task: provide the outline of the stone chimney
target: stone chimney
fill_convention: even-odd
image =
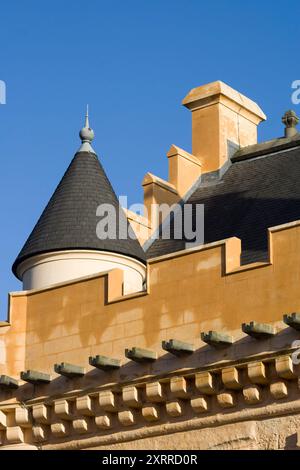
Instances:
[[[170,207],[185,198],[191,189],[197,182],[202,174],[219,170],[230,158],[233,153],[239,148],[257,143],[257,125],[267,118],[257,104],[222,82],[217,81],[191,90],[181,103],[192,111],[192,154],[173,144],[167,153],[169,168],[168,181],[164,180],[150,173],[146,174],[143,181],[145,215],[142,217],[127,210],[127,216],[139,240],[143,244],[161,221],[160,216],[157,212],[159,204],[163,204]]]
[[[192,111],[192,154],[199,159],[202,166],[202,173],[212,172],[218,170],[226,163],[237,148],[243,147],[257,143],[257,127],[260,122],[266,119],[266,116],[257,104],[237,91],[220,81],[217,81],[192,89],[184,99],[182,104]]]

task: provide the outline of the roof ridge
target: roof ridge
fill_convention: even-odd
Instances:
[[[257,156],[262,156],[288,149],[293,148],[300,146],[300,132],[293,137],[289,138],[283,137],[264,142],[259,143],[244,147],[236,151],[231,158],[231,161],[234,162],[246,160],[253,158]]]

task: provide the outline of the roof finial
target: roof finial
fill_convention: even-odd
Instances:
[[[93,142],[94,136],[94,131],[90,128],[89,121],[89,107],[87,104],[85,120],[85,125],[81,130],[79,134],[82,144],[79,150],[79,152],[85,152],[83,151],[95,153],[91,145],[92,140]]]
[[[285,137],[288,138],[295,136],[298,133],[296,127],[299,121],[299,119],[295,112],[292,110],[290,110],[286,112],[282,118],[283,125],[284,123],[285,125]]]
[[[88,128],[89,128],[89,106],[87,103],[86,112],[85,127]]]

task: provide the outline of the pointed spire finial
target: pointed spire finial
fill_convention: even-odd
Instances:
[[[94,136],[94,131],[90,128],[89,121],[89,107],[87,104],[85,120],[85,125],[80,131],[79,135],[82,142],[82,144],[79,150],[81,152],[85,151],[95,153],[91,145],[92,140],[93,142]]]
[[[86,128],[89,128],[89,105],[87,104],[86,110],[85,125]]]

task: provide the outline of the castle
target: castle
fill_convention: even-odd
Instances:
[[[300,180],[300,136],[296,128],[299,119],[292,110],[283,115],[284,137],[257,144],[257,127],[266,117],[257,104],[222,82],[218,81],[191,90],[182,102],[192,115],[192,154],[173,144],[168,152],[169,176],[167,181],[147,172],[143,182],[145,215],[122,209],[92,145],[94,135],[87,116],[84,128],[79,132],[82,144],[13,265],[13,272],[23,283],[23,291],[10,293],[8,320],[0,323],[0,449],[297,449],[300,445],[300,398],[297,353],[300,337]],[[202,243],[191,243],[175,237],[171,211],[174,204],[180,207],[187,205],[204,207],[204,230]],[[116,211],[118,221],[136,236],[101,238],[96,235],[97,208],[106,203]],[[161,203],[170,208],[170,215],[163,218],[155,212]],[[168,224],[171,237],[161,237],[161,227]]]

